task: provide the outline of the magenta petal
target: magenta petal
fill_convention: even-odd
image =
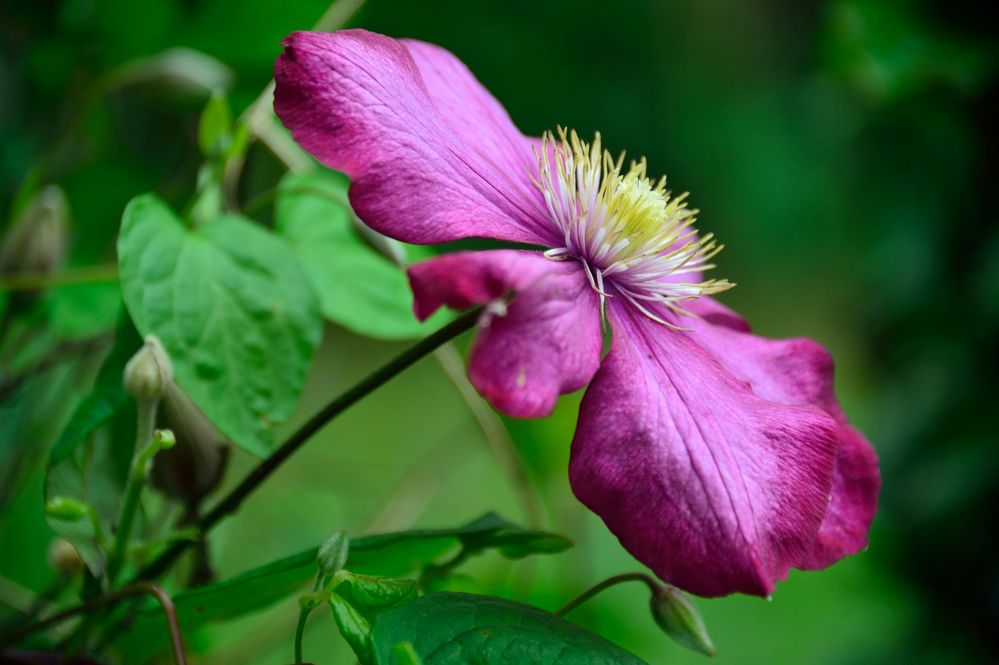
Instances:
[[[835,396],[833,378],[834,363],[830,354],[818,343],[809,339],[772,340],[749,334],[749,328],[739,316],[709,298],[701,298],[689,308],[703,317],[691,323],[693,339],[712,354],[734,376],[749,383],[754,393],[766,399],[786,404],[812,404],[821,408],[837,421],[837,452],[830,503],[813,547],[794,567],[819,570],[866,547],[868,530],[875,514],[881,482],[877,455],[867,438],[850,425]]]
[[[741,592],[765,596],[811,548],[826,509],[835,452],[835,421],[816,407],[786,405],[759,397],[746,383],[735,378],[686,333],[668,329],[616,301],[611,301],[610,312],[614,333],[613,345],[583,401],[570,464],[570,478],[575,494],[601,517],[624,546],[665,581],[700,595],[715,596]]]
[[[409,270],[417,315],[424,319],[442,305],[460,309],[476,304],[493,303],[506,296],[513,296],[508,303],[486,307],[469,361],[469,376],[476,388],[498,410],[515,417],[540,417],[550,414],[559,395],[581,389],[591,380],[599,365],[602,341],[599,299],[576,262],[552,262],[539,253],[513,250],[499,250],[450,254],[414,265]]]
[[[335,33],[297,32],[288,37],[275,69],[275,110],[298,143],[326,164],[351,176],[350,202],[361,219],[380,232],[407,242],[430,244],[474,236],[541,244],[553,240],[551,225],[546,223],[542,197],[530,179],[537,168],[531,141],[516,129],[503,109],[454,56],[441,48],[417,42],[403,42],[362,30],[348,30]]]

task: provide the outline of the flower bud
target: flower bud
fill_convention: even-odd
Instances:
[[[161,451],[155,458],[151,477],[153,485],[168,496],[180,501],[191,511],[195,511],[202,499],[218,487],[222,480],[229,456],[229,447],[226,440],[203,414],[186,393],[176,383],[171,382],[161,400],[158,416],[157,425],[172,431],[176,439],[176,445],[170,449]]]
[[[331,575],[342,569],[346,564],[348,558],[349,548],[349,539],[345,530],[341,529],[324,543],[319,549],[317,557],[317,561],[319,569],[324,575]]]
[[[652,615],[657,624],[669,635],[680,644],[700,653],[711,656],[715,655],[716,651],[707,631],[705,624],[691,598],[685,593],[674,587],[666,586],[654,593],[650,602]]]
[[[0,274],[48,274],[61,266],[65,255],[67,239],[69,210],[65,195],[59,187],[50,185],[41,190],[17,217],[5,233],[0,248]]]
[[[140,401],[157,400],[163,396],[172,380],[172,367],[164,349],[158,339],[151,335],[146,337],[145,344],[127,363],[124,372],[124,387],[131,396]]]
[[[84,563],[79,553],[74,545],[67,540],[62,538],[56,538],[52,542],[49,548],[47,557],[50,567],[59,574],[65,576],[70,576],[82,571],[84,567]]]

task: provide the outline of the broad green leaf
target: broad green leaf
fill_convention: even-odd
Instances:
[[[456,593],[439,593],[426,596],[379,615],[372,632],[376,661],[380,665],[398,665],[394,650],[399,643],[410,643],[425,665],[455,665],[471,663],[482,665],[603,665],[642,664],[641,660],[606,640],[546,611],[527,605],[493,597]]]
[[[371,576],[399,577],[416,572],[439,561],[460,547],[464,539],[472,539],[481,544],[485,535],[491,533],[505,534],[510,539],[514,533],[531,534],[535,539],[542,536],[559,540],[563,550],[571,546],[571,542],[562,536],[540,531],[524,530],[490,513],[463,527],[442,529],[420,529],[362,537],[350,540],[347,567],[356,577]],[[234,618],[263,608],[302,589],[315,578],[318,547],[314,547],[227,580],[182,592],[174,597],[177,614],[186,631],[192,631],[206,623]],[[151,603],[140,617],[122,647],[129,651],[152,649],[161,644],[165,629],[161,612]],[[351,589],[343,591],[345,596],[363,606]]]
[[[169,354],[178,383],[222,433],[250,453],[264,457],[273,447],[272,426],[285,420],[293,411],[321,333],[321,320],[312,286],[286,242],[254,223],[239,217],[222,217],[191,230],[184,227],[169,208],[153,195],[136,197],[126,208],[118,244],[121,283],[126,305],[141,334],[157,334]]]
[[[334,592],[328,601],[335,621],[341,634],[348,643],[362,665],[373,665],[374,661],[371,634],[371,624],[357,609]]]
[[[275,227],[289,241],[305,267],[318,293],[323,316],[357,333],[381,339],[406,339],[420,336],[438,327],[446,319],[436,316],[424,324],[419,323],[413,314],[413,298],[403,269],[372,248],[358,232],[352,221],[347,195],[347,178],[341,174],[327,171],[291,173],[282,180],[275,206]]]

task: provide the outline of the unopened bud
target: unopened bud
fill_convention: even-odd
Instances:
[[[74,545],[67,540],[60,538],[55,538],[49,547],[47,559],[51,568],[61,575],[66,576],[70,576],[82,571],[84,567],[84,563],[79,553]]]
[[[171,382],[160,402],[157,425],[171,430],[176,438],[176,446],[157,455],[152,472],[152,481],[156,487],[172,498],[177,499],[190,508],[196,507],[204,497],[217,488],[222,480],[229,455],[229,447],[226,440],[203,414],[186,393],[175,383]]]
[[[654,594],[650,602],[652,615],[657,624],[669,635],[680,644],[700,653],[710,656],[715,655],[716,650],[709,636],[704,622],[690,597],[675,587],[666,586]]]
[[[46,516],[53,519],[70,522],[74,522],[79,521],[87,517],[90,513],[91,509],[88,505],[70,497],[60,496],[56,496],[49,500],[45,507]]]
[[[137,400],[158,400],[163,396],[172,380],[172,368],[168,357],[159,340],[151,335],[146,337],[145,344],[127,363],[124,372],[124,386],[127,392]]]
[[[349,539],[345,530],[340,530],[326,541],[319,549],[317,557],[317,561],[319,569],[324,575],[331,575],[342,569],[346,564],[349,552]]]
[[[47,186],[32,199],[5,232],[0,250],[0,274],[49,274],[62,264],[66,250],[69,211],[66,197],[58,186]]]

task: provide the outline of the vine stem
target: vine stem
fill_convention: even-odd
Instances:
[[[148,447],[153,447],[155,452],[154,434],[155,422],[159,399],[141,399],[137,403],[137,431],[132,463],[126,486],[125,495],[106,571],[108,586],[113,585],[124,563],[134,521],[143,487],[145,483],[146,457],[152,455],[148,451]]]
[[[265,480],[324,426],[358,401],[440,346],[473,327],[478,319],[481,308],[476,308],[465,313],[394,358],[329,403],[307,421],[271,454],[259,464],[234,488],[194,525],[203,536],[224,518],[237,510],[243,502]],[[165,572],[176,558],[191,545],[191,541],[182,541],[175,544],[138,573],[137,579],[153,579]]]
[[[645,583],[654,595],[659,591],[660,587],[659,583],[650,576],[644,573],[633,572],[631,573],[625,573],[613,576],[595,585],[584,592],[555,612],[556,615],[562,617],[598,594],[607,589],[618,584],[633,581],[639,581]]]
[[[0,276],[0,288],[9,291],[38,291],[61,286],[68,286],[104,282],[115,282],[118,277],[117,266],[113,264],[104,264],[77,268],[70,268],[54,273],[37,272],[33,273],[22,273]]]
[[[12,644],[30,634],[58,624],[72,617],[113,604],[124,598],[144,594],[152,596],[160,605],[164,613],[170,635],[172,649],[176,665],[187,665],[180,628],[174,604],[169,595],[158,585],[147,582],[135,582],[110,593],[65,610],[39,622],[15,630],[3,637],[3,642]]]
[[[296,626],[294,641],[294,663],[297,664],[303,663],[304,659],[303,654],[303,647],[304,633],[308,619],[311,613],[311,609],[303,607],[300,612]]]

